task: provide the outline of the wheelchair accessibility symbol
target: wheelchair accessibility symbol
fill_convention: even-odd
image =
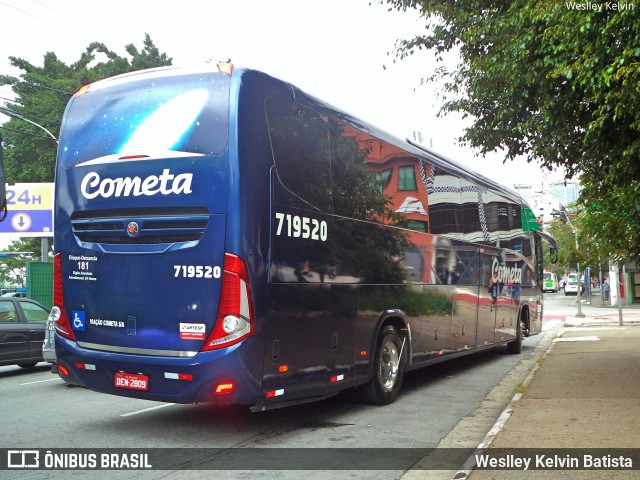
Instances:
[[[85,331],[86,327],[85,318],[85,311],[78,311],[72,310],[72,329],[76,331]]]

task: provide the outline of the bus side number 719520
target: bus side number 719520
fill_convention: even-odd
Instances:
[[[289,237],[326,241],[328,235],[326,222],[312,218],[276,212],[276,218],[278,221],[276,236],[285,235]],[[286,223],[286,230],[282,230]]]

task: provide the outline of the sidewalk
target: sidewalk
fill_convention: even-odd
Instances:
[[[548,349],[525,383],[522,394],[516,394],[493,431],[486,440],[489,450],[499,448],[508,449],[517,456],[517,449],[532,448],[550,456],[554,455],[553,449],[611,449],[611,454],[620,454],[612,449],[640,448],[640,305],[623,307],[623,326],[619,325],[618,311],[614,308],[582,305],[584,319],[568,315],[562,326],[546,334],[555,336]],[[568,470],[556,466],[548,470],[499,469],[493,470],[474,470],[465,475],[460,472],[456,477],[474,480],[528,479],[640,479],[640,465],[634,464],[634,469]],[[581,451],[557,451],[562,461],[574,456],[582,460]],[[634,462],[638,463],[639,452],[635,452]]]

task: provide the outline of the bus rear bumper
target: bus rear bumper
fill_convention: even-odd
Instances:
[[[188,403],[209,402],[219,404],[253,404],[260,398],[260,375],[251,375],[251,372],[261,371],[262,352],[257,338],[253,337],[229,348],[199,353],[193,358],[183,358],[137,355],[99,351],[80,347],[77,343],[57,336],[60,341],[56,344],[58,362],[69,374],[60,376],[68,383],[80,385],[98,392],[135,398],[174,403]],[[131,375],[136,381],[130,383],[115,380],[117,372]]]

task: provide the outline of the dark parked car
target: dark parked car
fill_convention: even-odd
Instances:
[[[42,349],[49,309],[40,303],[30,299],[14,297],[0,297],[0,366],[16,364],[24,368],[32,368],[39,362],[43,362]]]

